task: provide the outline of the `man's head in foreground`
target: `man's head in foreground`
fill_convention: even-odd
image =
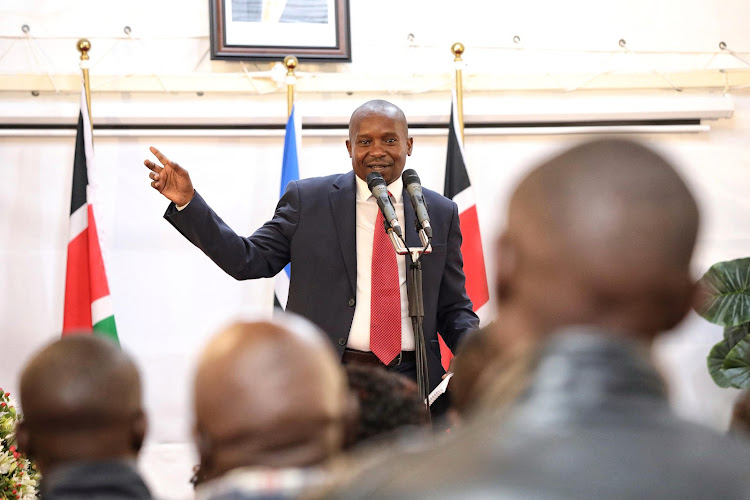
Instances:
[[[694,287],[689,267],[698,228],[698,207],[687,187],[675,170],[661,155],[638,143],[619,139],[602,139],[580,144],[546,161],[526,176],[518,186],[510,201],[507,226],[499,240],[496,258],[497,272],[495,285],[504,340],[534,342],[557,328],[574,325],[595,325],[647,341],[659,333],[676,325],[689,310]]]
[[[68,463],[120,459],[136,459],[146,433],[146,420],[142,409],[140,376],[132,359],[110,340],[91,335],[72,335],[54,342],[35,354],[25,367],[21,376],[20,399],[24,414],[24,419],[18,430],[19,446],[36,460],[43,474],[47,473],[56,466]]]
[[[348,405],[348,392],[344,373],[326,338],[314,325],[299,317],[285,316],[268,322],[236,323],[222,331],[209,342],[200,359],[194,383],[195,431],[201,462],[201,473],[206,480],[216,478],[235,468],[259,466],[277,468],[315,466],[339,452],[343,444]]]
[[[358,427],[351,444],[358,445],[374,438],[386,439],[394,436],[398,431],[408,429],[413,432],[418,428],[426,428],[429,424],[428,414],[423,401],[420,399],[416,383],[400,374],[386,371],[379,367],[353,364],[345,366],[348,383],[359,404],[359,418]]]

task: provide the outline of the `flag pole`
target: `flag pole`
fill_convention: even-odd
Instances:
[[[78,51],[81,53],[80,58],[80,65],[82,70],[83,76],[87,107],[91,128],[93,129],[93,124],[91,110],[91,95],[90,90],[89,67],[89,59],[88,52],[91,47],[91,42],[87,39],[84,38],[77,41],[77,45]]]
[[[451,50],[454,55],[455,76],[456,82],[455,81],[456,101],[457,101],[455,113],[456,122],[460,136],[461,144],[464,140],[463,100],[462,77],[462,70],[463,62],[461,56],[465,49],[464,44],[457,42],[451,46]]]
[[[287,100],[288,116],[291,115],[294,104],[294,95],[296,82],[296,78],[294,70],[298,64],[298,60],[293,54],[285,57],[283,62],[285,67],[287,68],[286,78],[287,90]]]
[[[88,331],[105,336],[119,344],[111,297],[97,231],[93,201],[89,192],[91,173],[88,168],[93,166],[93,155],[89,69],[89,59],[88,52],[92,45],[86,38],[77,41],[84,81],[81,108],[88,107],[86,117],[80,109],[76,135],[70,207],[70,225],[66,269],[65,292],[63,315],[63,336],[74,333]],[[84,129],[88,117],[89,130]]]
[[[283,63],[287,70],[286,76],[287,94],[287,121],[285,129],[284,146],[281,168],[280,197],[284,195],[289,182],[299,180],[298,152],[300,144],[299,112],[292,120],[296,79],[294,71],[298,64],[298,59],[291,54],[284,58]],[[274,282],[274,307],[284,310],[286,309],[289,291],[291,267],[289,262],[276,276]]]

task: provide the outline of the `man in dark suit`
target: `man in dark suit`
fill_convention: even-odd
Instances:
[[[34,458],[42,474],[40,497],[51,500],[87,498],[108,499],[140,499],[151,498],[150,492],[136,469],[136,460],[146,432],[146,419],[142,409],[140,379],[137,368],[131,358],[110,340],[90,335],[75,335],[64,337],[39,351],[25,366],[20,380],[20,400],[25,417],[18,427],[18,442],[21,449]]]
[[[287,309],[310,319],[326,332],[345,363],[381,364],[392,370],[416,377],[413,330],[408,312],[406,263],[403,256],[398,257],[394,267],[398,269],[395,298],[388,307],[379,307],[382,292],[374,290],[386,280],[386,275],[374,267],[383,255],[393,252],[392,248],[378,252],[374,241],[384,233],[382,223],[376,221],[378,209],[365,181],[370,172],[380,172],[389,188],[409,246],[421,246],[415,227],[415,213],[404,192],[401,175],[413,144],[403,112],[390,102],[375,100],[363,104],[352,114],[346,146],[354,169],[348,173],[291,182],[276,209],[274,217],[249,237],[240,237],[220,219],[194,189],[187,171],[151,147],[161,165],[145,160],[153,186],[172,202],[165,215],[168,221],[224,270],[238,280],[275,276],[288,262],[293,265]],[[479,325],[465,290],[459,222],[456,204],[437,193],[426,189],[424,193],[433,228],[432,253],[423,257],[424,329],[431,389],[438,384],[444,371],[441,366],[437,332],[441,334],[450,348],[456,348],[462,335]],[[382,324],[393,325],[401,347],[384,359],[373,354],[370,347],[372,332]]]

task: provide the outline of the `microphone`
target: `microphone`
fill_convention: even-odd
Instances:
[[[389,225],[396,233],[400,237],[402,237],[402,230],[399,224],[395,209],[391,201],[385,181],[381,174],[377,172],[371,172],[366,178],[368,187],[375,198],[380,209]]]
[[[425,200],[423,194],[420,180],[415,170],[411,169],[403,170],[402,176],[402,180],[410,199],[417,218],[418,223],[424,231],[428,238],[432,239],[432,230]]]

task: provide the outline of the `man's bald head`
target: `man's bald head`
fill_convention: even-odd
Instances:
[[[361,117],[373,114],[385,116],[395,119],[404,125],[404,132],[406,135],[407,120],[404,112],[396,105],[388,101],[380,99],[375,99],[364,103],[354,110],[350,118],[349,127],[351,133],[352,127]]]
[[[21,375],[20,400],[24,415],[24,424],[18,438],[24,441],[30,453],[37,458],[43,471],[45,466],[71,461],[136,457],[145,434],[145,419],[142,411],[140,378],[137,367],[129,356],[110,340],[91,335],[74,335],[64,337],[41,350],[27,363]]]
[[[498,292],[501,304],[514,303],[539,317],[536,328],[544,330],[577,323],[597,324],[649,337],[677,323],[687,311],[692,282],[689,267],[698,227],[698,207],[687,187],[675,170],[663,157],[643,145],[628,140],[604,139],[581,144],[558,155],[538,166],[519,184],[510,202],[508,226],[500,241],[498,259]]]
[[[201,453],[201,468],[208,480],[240,466],[301,466],[319,463],[339,450],[342,445],[347,396],[345,376],[328,342],[318,329],[302,318],[287,316],[270,322],[236,323],[221,332],[211,340],[200,358],[194,389],[197,440]]]

